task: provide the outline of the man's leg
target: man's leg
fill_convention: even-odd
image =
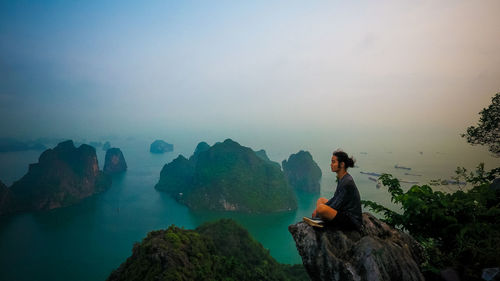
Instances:
[[[318,208],[320,205],[324,205],[327,201],[328,203],[328,199],[322,197],[318,199],[316,203],[316,208],[313,213],[312,216],[312,218],[314,218],[318,216]]]
[[[334,209],[329,206],[324,204],[320,204],[315,211],[317,216],[326,221],[330,221],[334,219],[336,216],[338,212]]]

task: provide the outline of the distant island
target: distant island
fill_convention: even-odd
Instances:
[[[105,162],[103,170],[106,173],[112,174],[124,172],[127,170],[127,165],[122,152],[119,148],[111,148],[107,150],[105,157]]]
[[[311,192],[320,192],[320,182],[322,175],[321,170],[317,164],[313,159],[311,154],[307,151],[302,151],[302,150],[297,153],[290,155],[289,159],[282,162],[283,170],[288,181],[291,186],[299,190]]]
[[[310,280],[302,264],[293,266],[278,263],[261,244],[251,237],[248,231],[231,219],[222,219],[215,222],[206,223],[191,231],[171,225],[168,229],[150,232],[142,242],[134,245],[131,256],[124,262],[108,277],[107,281],[148,280],[245,280],[251,281],[258,280],[288,280],[293,281]]]
[[[256,152],[227,138],[224,142],[215,144],[211,147],[203,142],[198,145],[193,155],[188,159],[181,155],[164,166],[160,174],[160,179],[155,188],[161,191],[166,191],[178,200],[193,209],[206,210],[236,211],[258,213],[294,210],[298,207],[294,191],[287,183],[279,164],[259,157]]]
[[[9,138],[0,138],[0,152],[13,152],[18,151],[37,150],[41,151],[46,149],[46,148],[42,141],[38,140],[34,141],[27,141],[27,142]]]
[[[173,151],[173,145],[166,142],[162,140],[155,140],[150,146],[150,152],[153,153],[160,154]]]
[[[6,188],[4,184],[0,185],[0,215],[26,211],[45,210],[68,206],[76,203],[83,199],[96,193],[104,191],[111,186],[111,180],[99,170],[95,148],[85,144],[76,148],[71,140],[59,143],[54,149],[49,149],[43,152],[39,158],[38,163],[30,164],[28,173],[10,187]]]

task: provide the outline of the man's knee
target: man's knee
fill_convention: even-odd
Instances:
[[[337,211],[334,209],[324,204],[322,204],[318,206],[317,211],[317,216],[318,214],[321,218],[329,220],[333,220],[337,214]]]

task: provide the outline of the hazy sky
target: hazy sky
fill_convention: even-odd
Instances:
[[[1,1],[0,8],[0,127],[3,136],[47,136],[115,134],[175,129],[199,130],[208,128],[222,131],[236,128],[257,133],[264,128],[271,130],[330,130],[350,127],[354,130],[378,129],[445,130],[461,132],[478,121],[478,111],[491,103],[491,98],[500,88],[500,1],[175,1],[48,1]]]

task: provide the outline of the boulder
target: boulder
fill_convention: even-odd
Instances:
[[[127,170],[127,165],[124,158],[123,154],[119,148],[111,148],[107,150],[105,158],[105,164],[103,170],[106,173],[112,174],[117,173],[119,173],[123,172]]]
[[[152,153],[156,153],[160,154],[162,153],[169,152],[173,151],[173,145],[165,142],[166,141],[160,140],[155,140],[150,146],[150,152]]]
[[[379,220],[369,213],[363,213],[363,224],[361,230],[344,230],[336,226],[329,226],[322,228],[314,228],[303,222],[297,223],[289,226],[289,230],[295,240],[298,251],[311,280],[341,280],[346,281],[353,280],[409,280],[424,281],[424,277],[420,271],[419,266],[424,260],[424,251],[420,244],[409,235],[394,228]]]

